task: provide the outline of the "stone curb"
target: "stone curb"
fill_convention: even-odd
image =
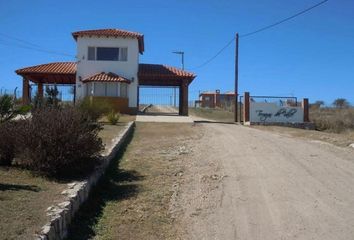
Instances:
[[[65,201],[49,207],[46,211],[48,216],[50,217],[50,221],[42,227],[41,232],[36,236],[35,240],[59,240],[64,239],[67,235],[69,225],[82,204],[88,199],[90,192],[105,172],[106,169],[111,161],[116,155],[131,133],[136,122],[130,122],[118,137],[112,140],[114,142],[111,148],[106,150],[102,155],[103,161],[87,179],[83,181],[76,181],[68,184],[68,188],[61,193],[61,194],[65,195]]]

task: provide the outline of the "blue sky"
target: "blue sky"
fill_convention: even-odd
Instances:
[[[141,62],[152,63],[161,63],[180,67],[180,58],[170,52],[177,50],[185,51],[185,69],[192,69],[211,57],[232,38],[236,32],[243,34],[280,20],[317,3],[320,0],[254,0],[242,1],[210,0],[176,1],[163,0],[139,1],[135,0],[125,1],[84,1],[13,0],[0,2],[0,48],[1,52],[0,65],[0,88],[11,89],[22,86],[21,78],[14,73],[17,68],[54,61],[75,61],[73,57],[43,53],[15,47],[24,44],[7,38],[3,34],[33,43],[44,49],[68,53],[75,55],[75,42],[71,36],[71,32],[79,30],[101,28],[120,28],[140,32],[145,35],[145,53],[141,57]],[[309,97],[311,102],[320,99],[330,104],[336,97],[344,97],[354,104],[354,0],[331,0],[325,4],[290,21],[268,30],[240,40],[239,77],[240,92],[249,91],[254,95],[292,95],[300,97]],[[190,87],[191,97],[196,98],[198,91],[219,89],[223,91],[234,90],[234,45],[231,45],[211,63],[202,68],[192,70],[198,75]]]

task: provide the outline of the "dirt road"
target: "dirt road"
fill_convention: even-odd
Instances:
[[[318,142],[283,136],[265,131],[229,124],[203,123],[196,126],[204,135],[200,140],[196,141],[190,161],[186,162],[185,171],[181,178],[171,212],[180,212],[182,239],[221,239],[225,240],[234,239],[260,239],[264,240],[287,239],[300,239],[343,240],[354,239],[354,151]]]

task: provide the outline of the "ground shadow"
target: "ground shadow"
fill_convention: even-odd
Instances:
[[[38,192],[42,189],[40,187],[33,185],[29,185],[11,184],[6,184],[0,183],[0,191],[23,191],[21,190],[29,191]]]
[[[143,112],[145,113],[140,112],[140,113],[137,114],[139,115],[154,116],[180,116],[178,112]]]
[[[129,198],[136,195],[139,190],[139,183],[137,183],[145,178],[135,171],[126,171],[119,169],[119,164],[122,157],[126,150],[127,146],[130,142],[133,134],[132,133],[124,146],[123,146],[109,166],[105,175],[96,186],[91,193],[89,198],[86,203],[83,204],[69,228],[69,233],[67,239],[71,239],[75,240],[80,239],[92,239],[95,235],[94,227],[98,221],[107,203],[111,201],[118,201]]]
[[[221,121],[205,120],[195,120],[194,122],[195,124],[202,123],[207,123],[222,124],[229,124],[236,125],[241,123],[231,122]]]

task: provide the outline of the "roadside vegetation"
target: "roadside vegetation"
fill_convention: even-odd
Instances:
[[[179,174],[183,173],[182,169],[190,151],[186,141],[197,138],[197,132],[192,124],[156,123],[137,123],[133,136],[129,144],[112,163],[105,176],[96,188],[88,201],[83,206],[71,227],[68,239],[119,239],[123,240],[138,239],[155,240],[180,239],[178,225],[175,216],[171,211],[171,198],[173,194],[173,186],[179,178]]]
[[[228,111],[224,109],[218,108],[213,109],[211,108],[189,108],[189,114],[194,116],[198,117],[215,121],[228,122],[234,122],[234,114],[232,111]]]
[[[354,108],[350,106],[347,100],[342,98],[338,98],[332,103],[333,107],[323,107],[324,103],[323,101],[317,101],[311,105],[310,110],[310,120],[315,123],[315,126],[317,130],[330,132],[341,133],[348,131],[354,131]]]
[[[3,239],[33,239],[34,235],[48,220],[45,211],[50,206],[63,200],[60,193],[66,188],[68,182],[77,179],[82,179],[92,172],[95,166],[100,163],[100,155],[106,144],[109,148],[112,144],[112,139],[116,137],[126,124],[132,117],[123,115],[121,119],[116,112],[114,126],[104,120],[111,109],[107,102],[100,105],[87,104],[88,100],[84,100],[81,104],[74,106],[59,101],[56,96],[59,92],[54,88],[46,88],[45,96],[41,99],[37,97],[32,105],[23,106],[9,95],[0,96],[0,231]]]

